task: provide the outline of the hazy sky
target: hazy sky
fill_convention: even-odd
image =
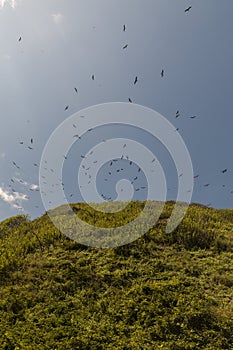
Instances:
[[[195,175],[200,175],[195,181],[193,201],[222,208],[233,207],[233,140],[232,136],[233,126],[233,48],[232,44],[233,28],[233,0],[227,0],[97,0],[39,0],[0,0],[0,106],[1,110],[0,149],[0,219],[19,213],[17,207],[21,207],[33,217],[44,211],[38,189],[39,165],[43,149],[52,132],[61,122],[74,113],[86,107],[106,102],[127,102],[130,97],[133,102],[156,110],[168,119],[179,131],[191,155]],[[127,135],[152,148],[163,166],[169,187],[168,198],[176,198],[177,175],[171,165],[169,157],[159,145],[145,134],[116,127],[114,130],[104,129],[79,145],[81,150],[100,138]],[[70,187],[66,191],[68,197],[74,188],[73,172],[66,171],[66,180]],[[107,187],[100,181],[100,193]],[[144,186],[145,178],[142,174],[140,186]],[[188,6],[193,6],[189,12],[183,12]],[[70,198],[75,201],[80,199],[78,195]],[[138,79],[137,85],[133,85],[136,75]],[[164,78],[159,74],[164,68]],[[122,49],[125,44],[129,44],[126,50]],[[177,109],[181,115],[176,118]],[[227,167],[227,173],[220,172]],[[95,80],[90,79],[94,73]],[[126,31],[122,31],[125,23]],[[127,179],[127,170],[124,175]],[[112,191],[111,184],[108,190]]]

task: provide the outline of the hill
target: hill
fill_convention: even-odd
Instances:
[[[233,349],[233,210],[217,210],[193,204],[189,208],[186,216],[176,230],[169,234],[165,234],[165,227],[174,203],[168,201],[159,220],[149,232],[134,242],[121,247],[101,249],[86,247],[66,237],[53,226],[47,213],[33,221],[23,215],[10,218],[0,223],[0,349],[8,350],[19,349],[38,350],[43,349],[72,350],[76,349],[93,350],[109,349],[120,350],[163,349],[168,350],[205,349],[210,350]],[[87,204],[73,204],[77,215],[101,226],[105,220],[102,215],[93,219],[93,214]],[[142,202],[133,202],[130,208],[130,218],[136,216],[142,206]],[[105,226],[120,222],[120,214],[114,214],[111,222],[106,220]],[[56,215],[62,215],[59,208]],[[123,221],[128,219],[124,216]]]

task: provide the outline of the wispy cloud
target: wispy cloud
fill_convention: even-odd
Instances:
[[[0,187],[0,199],[4,202],[10,205],[11,208],[14,208],[23,210],[22,203],[24,201],[28,201],[29,199],[29,198],[26,194],[14,191],[15,192],[8,192],[10,191],[4,188],[5,187]]]
[[[16,0],[0,0],[0,8],[3,8],[5,4],[9,4],[12,8],[15,8],[16,4]]]
[[[28,182],[24,180],[14,177],[13,179],[16,183],[17,182],[23,186],[24,186],[30,189],[31,190],[38,190],[39,188],[39,186],[35,184],[31,184]]]
[[[60,13],[55,13],[57,14],[52,14],[52,18],[55,24],[58,24],[62,22],[63,20],[63,15]]]

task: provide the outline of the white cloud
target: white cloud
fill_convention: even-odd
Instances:
[[[14,176],[13,180],[21,184],[21,185],[26,187],[30,189],[31,190],[38,190],[39,188],[39,186],[35,184],[31,184],[26,181],[23,180],[15,177]]]
[[[60,13],[56,13],[58,14],[52,14],[52,18],[55,24],[58,24],[62,22],[63,20],[63,15]]]
[[[12,208],[23,210],[22,205],[21,207],[21,202],[26,201],[30,200],[29,199],[27,195],[19,192],[14,191],[12,193],[2,187],[0,187],[0,200],[1,198],[3,202],[8,203],[11,207]]]
[[[5,4],[9,4],[12,8],[15,8],[16,4],[16,0],[0,0],[0,8],[3,8]]]

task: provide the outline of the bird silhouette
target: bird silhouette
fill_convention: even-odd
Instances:
[[[96,76],[92,75],[92,79],[94,82],[95,77]]]
[[[30,141],[31,143],[32,145],[33,143],[33,139],[32,137]]]
[[[129,97],[128,100],[131,104],[132,102],[132,101]]]
[[[138,77],[136,75],[134,82],[134,86],[138,81]]]
[[[66,110],[64,111],[68,110],[69,106],[70,105],[67,105],[64,110]]]
[[[124,23],[123,28],[124,33],[126,30],[126,25]]]
[[[164,69],[162,69],[161,73],[161,77],[164,77]]]
[[[123,46],[123,49],[126,49],[128,46],[128,44],[127,44]]]
[[[22,39],[21,35],[18,40],[20,43]]]
[[[177,110],[176,114],[176,118],[178,118],[180,115],[179,110]]]
[[[189,12],[192,7],[193,6],[188,6],[190,7],[186,8],[184,12]]]
[[[14,161],[12,162],[14,166],[18,169],[20,169],[20,168]]]
[[[78,93],[78,91],[76,87],[74,87],[75,92]]]
[[[198,116],[191,116],[190,119],[194,119]]]
[[[227,172],[227,169],[225,169],[221,171],[223,174]]]

